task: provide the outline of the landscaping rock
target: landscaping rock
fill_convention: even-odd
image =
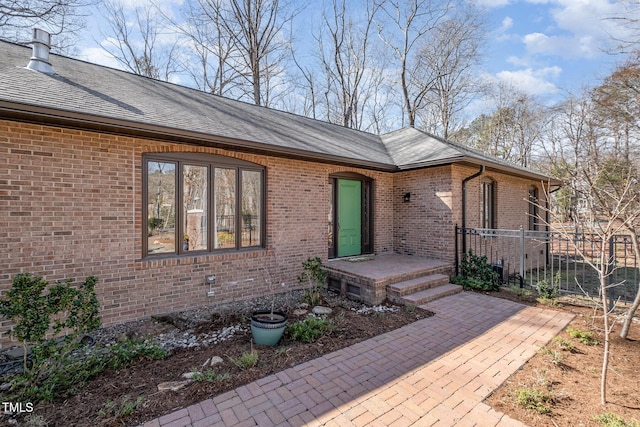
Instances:
[[[315,315],[321,316],[323,315],[327,315],[331,314],[333,310],[331,308],[322,306],[315,306],[312,311]]]
[[[307,314],[308,312],[308,310],[299,308],[299,309],[294,310],[292,313],[293,316],[303,316]]]
[[[224,362],[224,361],[221,357],[217,356],[213,356],[210,360],[208,365],[213,366]]]

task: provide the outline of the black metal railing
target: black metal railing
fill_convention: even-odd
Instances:
[[[640,276],[639,263],[634,254],[631,237],[627,235],[615,235],[604,241],[599,235],[592,233],[585,233],[578,230],[548,231],[530,231],[522,229],[516,230],[465,228],[456,227],[456,275],[458,272],[463,253],[470,251],[479,256],[486,256],[488,261],[498,273],[501,284],[507,286],[534,287],[541,281],[557,285],[561,293],[599,297],[600,283],[597,271],[600,267],[600,253],[604,251],[605,266],[603,270],[610,272],[607,277],[608,293],[612,299],[631,302],[637,293]]]

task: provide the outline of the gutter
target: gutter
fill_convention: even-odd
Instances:
[[[396,165],[367,160],[349,158],[334,154],[322,153],[296,148],[273,145],[221,136],[214,135],[151,124],[142,123],[102,116],[98,116],[25,104],[17,105],[9,101],[0,100],[0,118],[28,123],[41,124],[134,137],[151,139],[175,143],[203,146],[270,156],[342,165],[386,172],[396,172],[400,169]]]
[[[466,236],[464,233],[466,229],[466,186],[467,182],[483,174],[485,170],[485,166],[481,164],[479,171],[472,175],[467,177],[462,180],[462,200],[461,198],[462,204],[462,228],[463,232],[462,247],[462,254],[466,253]]]

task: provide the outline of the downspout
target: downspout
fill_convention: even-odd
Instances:
[[[462,180],[462,186],[462,230],[463,234],[462,243],[462,253],[465,254],[466,252],[466,186],[467,182],[483,174],[485,170],[485,166],[481,164],[480,170],[476,173]]]

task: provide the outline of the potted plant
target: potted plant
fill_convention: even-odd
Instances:
[[[260,345],[275,346],[281,338],[286,328],[287,320],[287,314],[280,310],[275,310],[275,284],[267,267],[263,268],[265,280],[269,287],[271,295],[271,305],[270,309],[257,310],[252,313],[251,320],[251,330],[254,343]]]

